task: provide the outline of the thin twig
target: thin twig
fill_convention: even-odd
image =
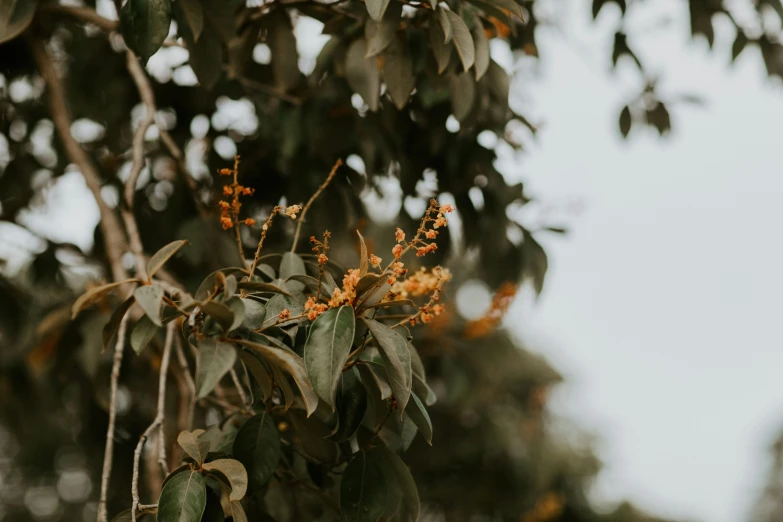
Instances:
[[[90,23],[109,33],[118,30],[118,22],[106,18],[100,15],[94,10],[86,7],[66,5],[48,2],[41,5],[39,9],[48,12],[65,14],[73,17],[85,22]]]
[[[304,102],[302,99],[285,93],[275,88],[251,79],[242,77],[244,78],[237,78],[243,86],[247,89],[255,90],[272,97],[280,99],[296,105],[300,105]]]
[[[304,221],[306,214],[313,203],[329,184],[336,174],[339,167],[343,165],[342,159],[338,159],[332,168],[329,174],[325,180],[311,197],[305,205],[299,218],[296,229],[291,249],[291,253],[295,251]]]
[[[230,369],[230,375],[241,399],[243,406],[248,406],[248,399],[237,374],[236,370],[233,368]]]
[[[185,162],[183,152],[176,142],[166,130],[159,126],[160,139],[169,151],[177,166],[177,170],[185,183],[188,189],[195,206],[201,217],[205,219],[209,217],[207,210],[198,197],[198,184],[195,179],[191,174]]]
[[[168,474],[168,466],[166,460],[164,439],[166,391],[167,377],[170,358],[177,326],[176,321],[172,321],[167,326],[166,338],[162,357],[159,378],[157,409],[156,417],[140,438],[135,450],[134,455],[132,485],[132,495],[133,499],[131,511],[132,522],[136,522],[136,515],[139,504],[139,492],[138,488],[139,476],[139,465],[142,450],[147,439],[157,428],[159,441],[158,447],[159,453],[159,462],[165,474]]]
[[[117,335],[117,340],[115,346],[111,376],[109,418],[109,422],[107,430],[101,484],[101,490],[98,513],[98,522],[107,522],[108,518],[106,504],[106,502],[113,461],[114,437],[117,403],[116,401],[119,377],[121,367],[128,321],[129,315],[126,313],[120,323]]]
[[[196,390],[194,381],[190,373],[189,365],[183,349],[181,339],[177,335],[175,342],[176,354],[182,374],[190,395],[190,404],[185,427],[182,429],[190,430],[193,420],[195,405]]]
[[[47,86],[51,116],[70,161],[78,166],[99,208],[100,214],[99,225],[104,237],[106,252],[114,281],[127,280],[127,273],[123,267],[121,258],[126,249],[126,237],[119,220],[101,196],[102,180],[88,155],[71,134],[71,119],[68,111],[62,84],[43,41],[33,36],[28,31],[27,38],[39,70]]]

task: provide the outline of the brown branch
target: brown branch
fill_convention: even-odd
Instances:
[[[338,159],[332,168],[329,174],[325,180],[307,202],[304,207],[298,221],[292,245],[291,252],[295,251],[299,238],[306,214],[313,203],[320,195],[333,179],[339,167],[343,165],[342,159]]]
[[[242,402],[243,406],[248,406],[248,399],[235,369],[231,367],[230,375],[239,395]]]
[[[35,37],[28,32],[27,39],[41,75],[46,82],[52,119],[65,149],[69,160],[78,166],[88,187],[97,203],[100,211],[100,226],[106,246],[106,252],[114,281],[128,279],[121,260],[126,248],[126,238],[120,223],[113,211],[104,201],[101,195],[102,179],[87,154],[71,134],[71,119],[67,108],[64,91],[56,70],[42,40]]]
[[[118,22],[100,16],[95,10],[85,7],[58,4],[54,3],[44,3],[40,8],[41,11],[63,14],[76,18],[83,22],[90,23],[109,33],[118,30]]]
[[[142,450],[146,441],[154,431],[158,429],[158,438],[159,462],[165,474],[169,473],[166,460],[164,438],[166,390],[167,378],[170,357],[176,334],[177,322],[172,320],[167,326],[166,338],[162,357],[159,378],[157,409],[156,417],[140,438],[134,453],[132,487],[132,495],[133,499],[131,511],[132,522],[135,522],[139,504],[139,493],[138,489],[139,475],[139,465]]]
[[[113,461],[114,435],[116,421],[117,393],[119,377],[121,366],[129,315],[126,313],[121,322],[118,330],[114,353],[111,375],[110,396],[109,422],[107,432],[101,483],[101,489],[98,513],[98,522],[107,522],[108,518],[106,504],[106,502]]]

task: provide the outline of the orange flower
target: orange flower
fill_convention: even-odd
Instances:
[[[435,222],[433,226],[436,230],[438,228],[447,226],[447,220],[443,215],[439,213]]]
[[[301,205],[294,205],[287,207],[285,211],[285,215],[294,219],[296,218],[296,214],[301,211],[302,208]]]
[[[451,204],[447,204],[442,206],[441,206],[438,211],[442,214],[453,212],[455,209]]]
[[[323,265],[327,263],[328,262],[328,258],[325,254],[321,253],[318,257],[318,263],[319,265]]]
[[[405,239],[405,233],[400,228],[396,228],[395,237],[396,240],[399,244],[399,242],[403,242]]]
[[[278,319],[282,321],[283,320],[290,318],[290,311],[289,309],[285,309],[281,311],[278,316]]]
[[[223,186],[223,194],[227,196],[233,194],[233,190],[232,186],[228,185],[224,185],[226,186]]]
[[[435,239],[438,234],[438,231],[434,230],[427,230],[425,233],[425,237],[428,239]]]
[[[403,249],[402,245],[397,244],[392,250],[392,252],[395,258],[395,259],[399,259],[403,251]]]
[[[369,257],[369,261],[372,267],[378,268],[380,265],[382,261],[382,259],[376,255],[372,254]]]
[[[228,176],[233,174],[233,170],[228,168],[223,168],[218,171],[219,175],[224,176]]]
[[[221,224],[224,230],[226,230],[232,227],[233,225],[231,218],[227,216],[221,216],[220,221]]]
[[[244,220],[244,224],[248,226],[253,226],[256,222],[256,220],[252,218],[248,218]]]

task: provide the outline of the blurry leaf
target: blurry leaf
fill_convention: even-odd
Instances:
[[[289,350],[248,341],[240,340],[239,343],[252,349],[264,358],[264,360],[291,375],[298,387],[303,398],[308,416],[316,410],[318,402],[318,398],[307,375],[303,360],[295,353]]]
[[[749,40],[744,32],[738,29],[737,34],[732,46],[732,62],[735,61],[745,48],[749,42]]]
[[[367,408],[367,393],[358,376],[358,370],[352,368],[342,373],[336,396],[336,405],[338,424],[327,439],[338,443],[348,441],[356,432],[361,424]]]
[[[130,296],[114,310],[109,320],[103,328],[102,335],[103,348],[105,351],[113,337],[117,332],[121,322],[128,310],[133,304],[135,300],[134,296]]]
[[[513,0],[486,0],[490,4],[496,6],[502,11],[506,11],[516,16],[520,21],[526,21],[524,12],[519,4]]]
[[[238,286],[236,278],[233,274],[226,276],[224,285],[223,300],[224,302],[228,302],[236,293]]]
[[[230,509],[230,513],[233,519],[233,522],[248,522],[247,516],[242,505],[239,501],[235,501],[231,500],[229,504]]]
[[[272,378],[262,362],[254,355],[244,350],[240,350],[239,355],[242,361],[245,365],[248,371],[260,388],[264,401],[271,397],[272,393]]]
[[[369,460],[364,452],[359,452],[353,458],[343,472],[340,484],[340,507],[346,522],[377,522],[384,512],[387,498],[387,488],[383,473],[376,463]]]
[[[437,14],[438,20],[444,35],[444,44],[447,44],[451,42],[453,38],[453,28],[449,16],[450,11],[448,11],[441,6],[438,6],[437,10]]]
[[[453,74],[450,79],[450,85],[452,105],[452,110],[455,118],[461,122],[469,115],[473,106],[476,92],[474,79],[471,74],[467,72],[457,74]]]
[[[428,413],[425,407],[415,393],[412,393],[410,405],[406,412],[407,414],[415,424],[422,435],[428,444],[432,446],[432,432],[433,434],[432,424]]]
[[[366,58],[377,55],[386,49],[392,41],[399,26],[402,9],[402,3],[395,1],[388,7],[380,23],[370,18],[366,21],[365,28],[365,36],[367,43],[367,51]]]
[[[183,12],[188,23],[194,41],[198,41],[200,35],[204,24],[204,15],[202,6],[200,0],[176,0]]]
[[[285,252],[282,257],[279,271],[280,275],[280,278],[287,281],[292,275],[306,275],[306,271],[304,262],[298,254],[291,252]],[[305,285],[297,281],[294,281],[287,286],[293,291],[301,291]]]
[[[223,422],[210,425],[204,433],[198,436],[201,440],[209,441],[209,451],[216,453],[230,453],[232,449],[235,438],[239,428],[229,417]],[[196,432],[202,430],[194,430]]]
[[[300,73],[298,66],[298,57],[295,37],[290,21],[284,11],[280,11],[280,15],[270,19],[271,25],[269,29],[267,42],[272,54],[272,66],[275,80],[278,87],[283,91],[287,91],[296,86],[299,81]],[[281,278],[286,278],[281,272]]]
[[[350,305],[329,309],[318,317],[311,325],[304,350],[304,362],[308,377],[317,395],[328,404],[333,407],[338,383],[352,346],[354,338],[355,326],[354,310]]]
[[[37,0],[0,0],[0,44],[14,38],[22,33],[32,21],[38,2]]]
[[[423,401],[426,406],[431,406],[437,402],[437,397],[433,390],[429,386],[418,374],[414,373],[413,376],[413,391],[418,395],[425,398]]]
[[[253,299],[247,298],[241,298],[241,302],[243,303],[245,312],[244,313],[243,326],[249,329],[254,330],[261,327],[262,324],[265,317],[266,310],[263,304]]]
[[[279,368],[275,366],[271,366],[272,374],[273,372],[274,382],[280,390],[284,399],[284,412],[287,412],[293,404],[295,399],[295,396],[288,380]]]
[[[225,522],[225,517],[221,501],[221,497],[215,493],[210,486],[208,481],[204,480],[207,486],[206,491],[207,499],[205,509],[200,522]],[[215,478],[206,474],[206,478],[214,479]]]
[[[72,306],[72,318],[74,318],[85,308],[93,304],[102,298],[114,289],[125,284],[138,282],[134,279],[129,279],[123,281],[111,283],[90,289],[79,297]]]
[[[242,463],[247,471],[250,489],[251,493],[263,487],[276,470],[280,457],[280,436],[271,417],[265,412],[250,419],[242,426],[237,434],[233,448],[233,456]]]
[[[149,259],[146,268],[148,278],[151,279],[158,270],[163,267],[168,260],[176,254],[176,252],[184,246],[188,244],[188,241],[184,240],[178,240],[170,243],[159,250]]]
[[[224,58],[223,45],[219,38],[213,31],[208,28],[202,34],[198,41],[191,40],[189,33],[183,33],[189,52],[189,63],[199,82],[206,90],[212,90],[216,85],[222,75]]]
[[[489,41],[484,31],[483,25],[479,17],[476,15],[473,30],[473,37],[475,45],[475,60],[474,64],[476,81],[479,81],[487,71],[490,63],[490,54]]]
[[[361,38],[356,40],[351,44],[346,53],[345,76],[348,83],[355,92],[360,95],[371,111],[378,111],[380,93],[380,75],[375,57],[365,58],[367,51],[365,39]]]
[[[238,289],[246,290],[250,292],[265,292],[281,294],[291,296],[291,295],[286,289],[271,283],[256,281],[240,281],[237,285]]]
[[[446,36],[443,29],[443,26],[432,18],[429,24],[429,40],[438,68],[438,74],[441,74],[447,67],[450,61],[452,52],[452,46],[450,42],[446,43]]]
[[[616,66],[620,57],[626,55],[633,59],[640,70],[643,70],[642,65],[638,58],[628,45],[627,40],[627,35],[619,30],[615,35],[612,59],[613,66]]]
[[[360,246],[360,261],[359,263],[360,277],[363,277],[367,274],[369,266],[369,261],[368,252],[365,241],[361,233],[357,229],[356,232],[359,238]]]
[[[242,78],[246,76],[251,66],[253,51],[258,42],[258,28],[255,26],[249,26],[243,30],[240,34],[233,37],[229,40],[227,45],[228,67],[227,69],[229,78],[234,79]]]
[[[487,78],[491,94],[500,102],[505,105],[508,105],[510,82],[508,75],[504,69],[494,61],[490,61],[487,72]]]
[[[231,309],[225,305],[215,301],[208,301],[200,305],[202,311],[211,317],[220,325],[224,332],[229,332],[234,321],[234,315]]]
[[[243,324],[245,315],[245,308],[244,304],[240,298],[235,297],[226,301],[226,305],[231,311],[233,315],[233,321],[230,327],[229,326],[229,331],[232,331],[238,328]]]
[[[426,379],[426,373],[422,362],[417,350],[411,342],[407,342],[408,349],[411,355],[411,361],[412,373],[418,375],[422,380]]]
[[[199,465],[203,464],[209,452],[210,446],[210,441],[207,439],[199,436],[206,432],[200,428],[192,432],[188,431],[184,431],[180,432],[177,438],[177,442],[190,457]]]
[[[170,0],[128,0],[120,11],[120,31],[128,47],[145,63],[161,46],[168,35],[172,17]]]
[[[203,464],[203,469],[212,472],[216,472],[225,477],[231,487],[231,493],[229,497],[230,501],[238,501],[244,498],[247,490],[248,478],[245,468],[239,460],[229,459],[219,459]]]
[[[130,340],[131,345],[136,354],[139,355],[144,348],[148,345],[157,332],[158,328],[147,315],[143,315],[135,325],[131,333]]]
[[[474,43],[470,31],[465,23],[459,15],[451,11],[446,11],[447,15],[453,31],[453,42],[463,66],[465,72],[467,71],[474,65],[475,53]]]
[[[130,509],[127,509],[117,514],[110,522],[132,522],[132,513]],[[147,520],[151,520],[148,515],[156,514],[157,510],[156,505],[154,509],[150,508],[143,511],[137,512],[136,521],[142,522]]]
[[[407,46],[401,38],[396,38],[383,54],[383,64],[384,80],[386,84],[388,92],[398,110],[402,110],[405,106],[415,85],[415,79],[413,73],[413,63]],[[367,262],[366,255],[362,262],[366,265]],[[366,274],[366,269],[362,274]]]
[[[626,138],[629,134],[632,124],[630,109],[627,105],[622,110],[620,114],[619,122],[619,126],[621,134]]]
[[[397,487],[402,495],[404,509],[407,517],[402,520],[416,521],[419,519],[420,505],[420,501],[416,484],[408,468],[402,460],[388,449],[382,446],[380,446],[368,453],[368,458],[377,463],[384,475],[384,479],[388,489],[392,483]]]
[[[301,446],[301,450],[310,457],[320,462],[328,464],[337,460],[338,454],[338,448],[336,444],[325,439],[329,434],[329,430],[326,425],[315,417],[305,418],[301,411],[291,410],[289,413],[293,426],[297,436],[295,439]]]
[[[205,397],[213,390],[220,380],[233,366],[236,361],[237,354],[233,345],[210,338],[206,338],[198,341],[197,363],[195,384],[196,386],[196,395],[198,399]]]
[[[387,8],[389,4],[390,0],[366,0],[365,2],[367,10],[371,18],[376,21],[381,21]]]
[[[202,476],[198,471],[190,470],[178,473],[165,484],[161,492],[158,504],[157,521],[162,522],[200,522],[206,506],[206,485]]]
[[[237,20],[237,11],[246,4],[246,0],[201,0],[204,8],[204,13],[208,27],[214,31],[216,37],[222,42],[227,42],[236,34]]]
[[[656,128],[661,136],[667,134],[671,129],[671,124],[670,115],[667,108],[662,102],[658,102],[653,109],[647,110],[647,122]]]
[[[592,9],[592,14],[594,19],[596,19],[602,7],[608,3],[616,3],[619,7],[623,16],[626,11],[626,0],[593,0]]]
[[[146,285],[137,287],[134,292],[134,296],[136,300],[145,313],[150,319],[154,323],[158,326],[162,326],[161,317],[161,306],[164,294],[163,288],[158,285]]]
[[[524,241],[522,247],[524,251],[525,267],[526,276],[532,279],[534,283],[534,287],[538,296],[542,292],[545,279],[548,268],[548,260],[546,252],[543,248],[527,230],[523,232]]]
[[[404,411],[410,396],[412,383],[411,370],[411,356],[405,339],[397,332],[391,328],[377,321],[362,318],[379,346],[379,351],[384,363],[391,387],[398,405],[398,410],[400,417]]]
[[[260,263],[256,269],[258,272],[272,280],[276,279],[276,273],[274,269],[269,265],[264,263]]]

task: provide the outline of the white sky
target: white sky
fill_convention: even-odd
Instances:
[[[767,79],[757,50],[747,49],[734,68],[728,66],[733,34],[721,23],[715,55],[706,53],[706,42],[688,41],[687,2],[660,2],[630,20],[632,43],[663,78],[664,93],[699,93],[707,99],[706,107],[679,106],[672,109],[674,134],[662,142],[649,131],[633,132],[629,143],[620,139],[616,115],[634,90],[626,89],[634,75],[608,73],[610,35],[617,13],[603,12],[598,28],[589,24],[589,1],[577,10],[568,12],[562,27],[571,37],[569,45],[555,29],[541,30],[541,77],[526,90],[527,102],[547,123],[535,144],[515,162],[507,159],[502,168],[518,173],[533,193],[552,205],[583,201],[585,209],[571,224],[572,232],[566,240],[547,240],[552,269],[543,296],[537,304],[517,303],[510,318],[524,324],[520,334],[567,375],[567,386],[556,398],[556,408],[600,436],[600,454],[607,465],[597,485],[596,498],[612,500],[627,497],[653,512],[683,519],[716,522],[745,521],[765,479],[768,447],[783,427],[783,345],[779,329],[783,281],[783,252],[779,228],[783,220],[783,183],[778,160],[783,130],[783,88]],[[672,15],[673,24],[659,28],[653,8]]]

